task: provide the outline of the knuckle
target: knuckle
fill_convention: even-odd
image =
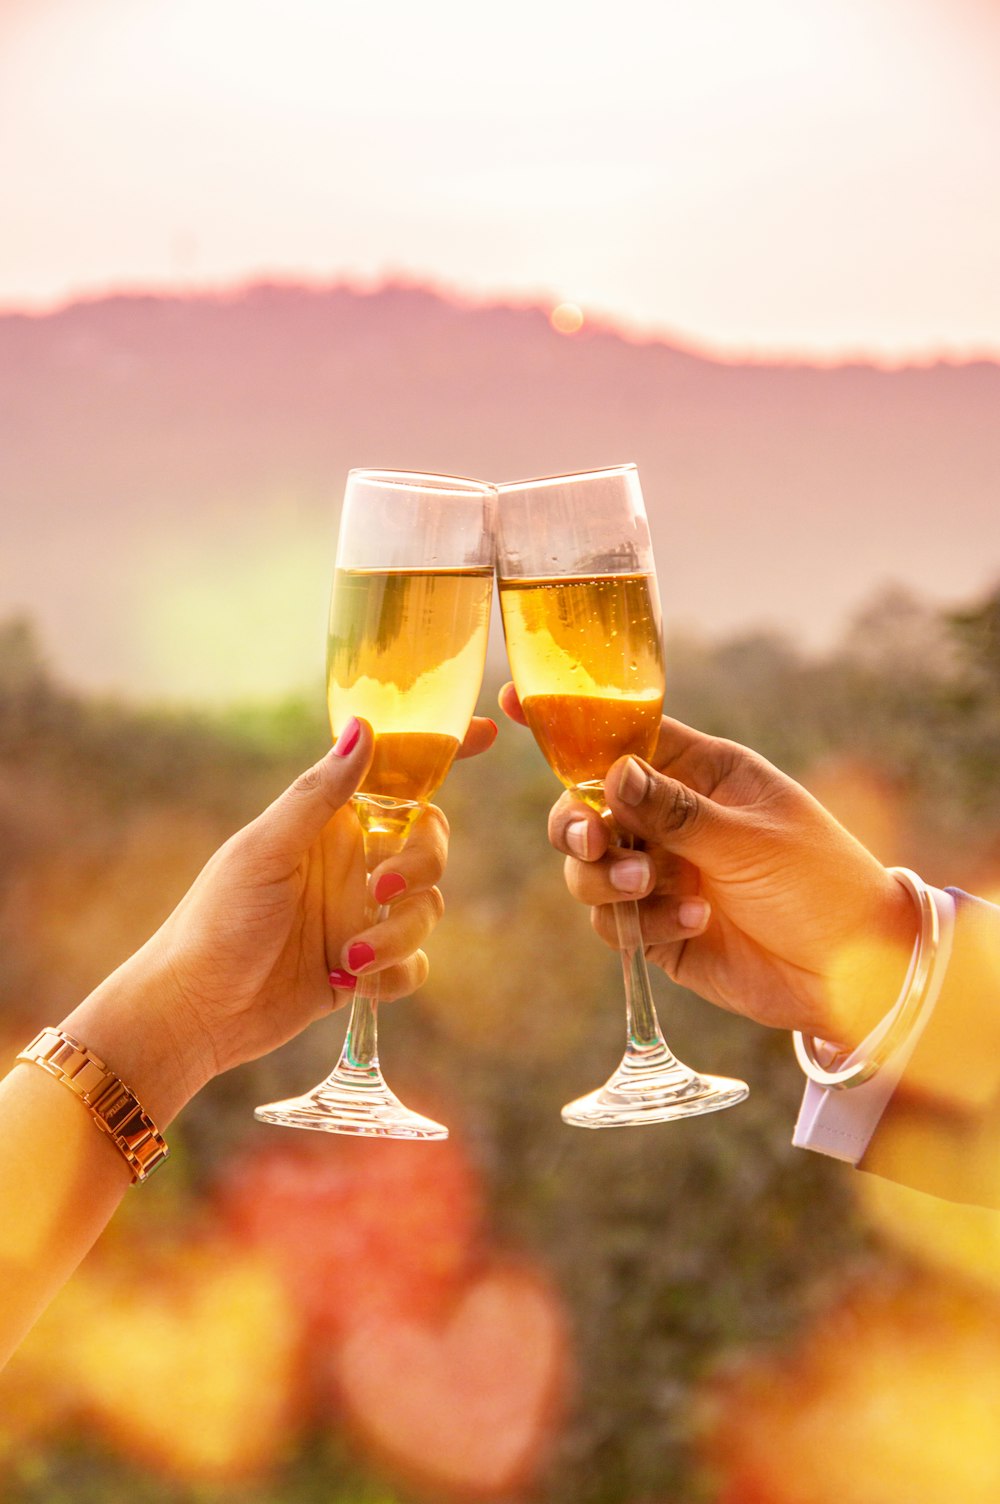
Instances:
[[[386,969],[382,974],[380,986],[382,999],[392,1001],[409,996],[423,985],[429,974],[429,965],[426,955],[422,950],[418,950],[405,961],[396,964]]]
[[[255,821],[234,833],[216,850],[207,863],[205,870],[213,875],[234,866],[238,867],[244,865],[256,852],[260,843],[260,831]]]
[[[437,805],[427,805],[422,818],[427,824],[428,828],[434,831],[447,843],[450,837],[450,824],[444,812]]]
[[[445,911],[445,902],[442,894],[438,887],[434,886],[427,890],[426,899],[432,921],[435,925],[439,922]]]
[[[420,849],[432,865],[434,872],[438,875],[442,874],[446,866],[450,839],[450,827],[447,818],[437,806],[428,806],[421,815],[411,837],[411,849]]]
[[[613,949],[617,949],[617,927],[613,916],[606,905],[596,905],[591,907],[590,916],[591,926],[599,938],[607,945]]]
[[[575,810],[577,814],[582,806],[568,794],[564,794],[550,810],[547,825],[547,834],[550,844],[558,850],[566,851],[565,830]]]
[[[394,1001],[408,994],[409,977],[406,966],[398,963],[385,968],[380,974],[379,987],[379,997],[382,1002]]]
[[[654,779],[650,791],[655,827],[662,833],[675,833],[692,829],[699,814],[699,803],[696,794],[684,784],[674,780]]]
[[[429,962],[425,953],[421,949],[415,953],[410,962],[408,978],[408,992],[417,991],[427,980],[430,970]]]
[[[578,864],[573,857],[566,856],[563,865],[563,875],[569,893],[575,898],[580,899],[580,890]]]
[[[313,792],[322,783],[322,771],[319,765],[315,765],[299,774],[291,786],[293,793],[305,794]]]

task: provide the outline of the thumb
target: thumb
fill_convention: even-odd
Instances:
[[[373,733],[367,722],[352,717],[342,730],[333,748],[318,762],[301,774],[253,823],[272,856],[281,864],[295,865],[307,849],[320,835],[331,818],[352,796],[369,768],[374,745]]]
[[[683,855],[697,866],[708,867],[724,841],[731,841],[736,814],[677,780],[663,775],[638,758],[627,756],[614,764],[605,779],[605,797],[613,816],[624,829],[668,851]]]

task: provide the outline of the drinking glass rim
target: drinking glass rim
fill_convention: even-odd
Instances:
[[[620,465],[545,476],[521,481],[498,483],[495,488],[499,494],[510,491],[527,491],[562,483],[575,483],[592,479],[604,479],[633,472],[637,473],[638,468],[635,462],[627,462]]]
[[[468,477],[446,475],[430,472],[411,472],[374,469],[362,467],[349,469],[347,481],[356,480],[369,482],[390,488],[431,493],[451,492],[455,494],[473,494],[486,495],[495,493],[496,488],[492,483]]]

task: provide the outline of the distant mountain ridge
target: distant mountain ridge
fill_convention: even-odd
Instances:
[[[1000,577],[1000,364],[983,362],[899,369],[725,363],[659,342],[633,343],[606,329],[559,336],[541,308],[461,306],[420,287],[388,287],[375,292],[260,285],[227,296],[117,297],[76,303],[49,315],[0,315],[0,498],[4,519],[0,574],[0,617],[24,609],[38,621],[56,667],[74,681],[160,697],[264,693],[316,681],[334,528],[345,472],[353,465],[435,470],[503,479],[637,461],[651,517],[667,622],[716,635],[768,622],[811,644],[828,640],[877,586],[892,579],[939,600],[969,597]]]

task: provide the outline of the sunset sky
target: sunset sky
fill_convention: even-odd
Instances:
[[[698,342],[728,353],[871,354],[894,360],[933,352],[1000,354],[1000,11],[994,0],[647,0],[510,0],[498,9],[456,0],[281,0],[4,0],[0,10],[0,180],[3,184],[0,307],[46,307],[74,295],[124,286],[219,286],[263,275],[370,282],[401,273],[475,296],[570,300],[627,328]]]

